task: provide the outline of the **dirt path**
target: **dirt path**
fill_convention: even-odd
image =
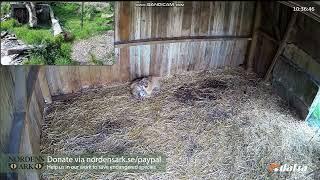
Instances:
[[[80,65],[112,65],[114,62],[114,48],[113,44],[114,40],[114,31],[111,31],[111,30],[104,33],[84,40],[80,40],[74,43],[72,50],[72,59],[80,63]]]

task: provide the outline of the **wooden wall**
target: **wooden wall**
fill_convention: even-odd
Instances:
[[[249,43],[245,41],[232,42],[220,41],[213,41],[211,42],[192,42],[165,44],[134,46],[120,49],[122,57],[112,66],[51,66],[46,68],[46,75],[48,82],[51,95],[67,94],[81,90],[83,88],[99,86],[99,85],[120,82],[126,82],[138,77],[152,75],[163,76],[193,70],[202,70],[216,68],[220,68],[226,66],[237,66],[243,63],[246,51],[243,47]]]
[[[248,45],[250,41],[255,2],[242,2],[238,1],[228,2],[218,1],[216,2],[184,2],[184,7],[137,7],[135,2],[116,2],[115,7],[115,42],[116,46],[115,51],[117,61],[113,66],[95,67],[91,66],[71,67],[54,66],[46,68],[46,75],[48,82],[51,95],[65,94],[75,92],[87,87],[92,87],[117,82],[126,82],[141,76],[156,75],[164,76],[185,71],[211,69],[226,66],[238,66],[244,63]]]
[[[129,58],[130,76],[131,79],[144,75],[166,75],[188,70],[199,70],[216,68],[226,66],[238,66],[244,63],[247,50],[248,43],[251,38],[252,25],[255,2],[237,2],[239,1],[227,2],[220,1],[214,2],[200,2],[184,2],[184,7],[140,7],[136,6],[136,2],[120,2],[116,4],[116,9],[115,13],[116,19],[115,44],[119,49],[119,59]]]
[[[0,105],[0,129],[1,127],[0,134],[0,151],[5,153],[8,142],[10,134],[10,131],[12,123],[14,110],[14,80],[10,72],[10,68],[2,66],[0,66],[0,94],[1,98]]]
[[[23,66],[0,66],[0,93],[1,97],[0,106],[0,125],[1,129],[0,133],[1,151],[2,153],[17,154],[15,153],[24,154],[39,154],[40,150],[40,142],[41,128],[43,120],[44,100],[38,71],[39,67]],[[6,175],[1,174],[2,178],[6,178],[7,175],[14,179],[18,178],[21,179],[39,179],[39,175],[35,172],[18,173],[10,173]]]
[[[261,18],[261,21],[259,25],[259,31],[264,32],[264,36],[262,33],[259,33],[258,40],[255,52],[253,63],[253,68],[254,72],[258,74],[259,77],[264,77],[269,67],[276,52],[281,39],[283,38],[291,13],[291,8],[278,2],[274,1],[261,1],[261,10],[260,14]],[[265,36],[265,34],[272,38],[271,39]]]
[[[296,20],[293,23],[293,27],[289,33],[288,39],[285,41],[283,50],[278,52],[280,55],[276,58],[274,67],[272,73],[272,84],[276,92],[284,99],[288,102],[288,104],[296,109],[301,118],[304,119],[307,115],[310,107],[315,96],[318,91],[320,83],[320,55],[319,51],[320,39],[319,35],[320,31],[320,22],[300,12],[298,12]],[[261,2],[261,18],[262,20],[259,29],[260,34],[256,48],[253,65],[253,69],[260,77],[264,77],[273,60],[281,42],[284,38],[293,11],[292,8],[278,2]]]
[[[115,42],[141,39],[173,37],[206,36],[215,36],[219,35],[224,36],[228,35],[247,36],[251,36],[252,24],[255,3],[248,1],[216,1],[212,2],[208,1],[193,1],[181,2],[185,5],[182,7],[143,7],[135,6],[139,1],[125,2],[117,2],[115,14],[116,20],[116,25]]]

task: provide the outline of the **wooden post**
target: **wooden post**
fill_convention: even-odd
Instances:
[[[38,76],[41,91],[43,95],[45,102],[45,103],[50,104],[52,103],[52,100],[50,90],[48,84],[48,82],[46,76],[46,67],[44,66],[42,67],[40,67],[39,72],[39,76],[38,74],[39,78]]]
[[[84,9],[84,2],[82,2],[81,13],[81,29],[83,29],[83,23]]]
[[[258,38],[259,28],[261,20],[261,2],[259,1],[256,2],[255,17],[253,29],[253,34],[252,41],[251,41],[249,54],[246,67],[247,67],[247,71],[252,71],[253,69],[253,61],[256,49]]]
[[[282,40],[274,57],[272,62],[264,78],[264,81],[268,81],[270,79],[272,70],[273,70],[274,65],[275,65],[278,58],[282,53],[285,47],[290,36],[290,33],[293,28],[296,21],[297,13],[296,11],[293,11],[291,16],[290,20],[286,29],[286,31]]]

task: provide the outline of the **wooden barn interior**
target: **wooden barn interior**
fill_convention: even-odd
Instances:
[[[139,7],[136,2],[115,2],[115,52],[117,59],[113,66],[0,66],[0,87],[1,99],[0,103],[1,151],[6,153],[37,154],[65,154],[94,152],[113,153],[163,153],[167,158],[166,171],[153,173],[96,173],[92,172],[47,174],[33,172],[2,174],[2,176],[23,179],[49,179],[53,177],[60,179],[220,179],[320,179],[320,90],[320,3],[315,1],[302,2],[286,1],[193,1],[184,2],[184,7]],[[129,84],[134,79],[147,76],[162,76],[160,95],[145,101],[139,101],[131,98]],[[270,163],[308,165],[308,171],[277,173],[269,172],[267,168]],[[298,11],[297,7],[314,7],[315,11]]]

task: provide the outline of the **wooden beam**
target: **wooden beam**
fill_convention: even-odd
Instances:
[[[281,42],[276,53],[268,70],[264,78],[264,81],[268,81],[270,79],[273,68],[276,63],[278,58],[282,53],[285,47],[290,36],[290,34],[293,28],[296,21],[297,16],[297,12],[295,11],[293,11],[289,22],[285,32],[284,37]]]
[[[181,37],[175,37],[155,38],[143,39],[124,41],[120,41],[114,42],[115,47],[118,48],[126,47],[131,46],[145,45],[152,44],[169,43],[186,42],[205,41],[227,41],[246,40],[250,40],[252,39],[251,36],[183,36]]]
[[[253,35],[252,40],[250,46],[249,55],[247,60],[247,64],[246,67],[247,71],[252,71],[253,69],[253,61],[256,50],[256,48],[258,40],[258,33],[261,20],[261,3],[262,2],[258,1],[256,2],[255,15],[253,30],[252,29]]]

